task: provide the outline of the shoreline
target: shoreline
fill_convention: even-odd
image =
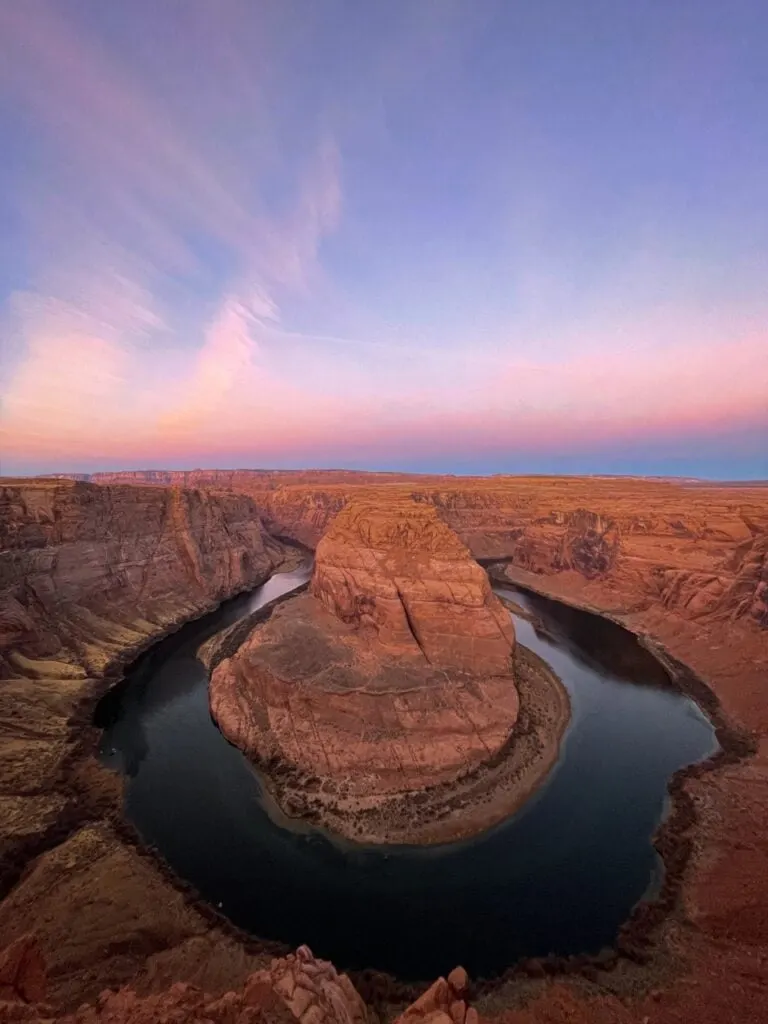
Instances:
[[[635,904],[611,947],[603,954],[571,957],[548,956],[525,959],[511,965],[500,977],[477,980],[477,996],[484,996],[493,1006],[508,999],[508,986],[516,986],[518,1000],[523,986],[550,977],[577,976],[590,986],[600,981],[604,990],[622,996],[653,987],[680,973],[681,966],[664,962],[669,928],[685,916],[682,904],[690,871],[706,842],[706,821],[688,784],[708,776],[717,778],[727,767],[741,764],[755,757],[757,746],[754,736],[736,725],[730,718],[716,689],[686,662],[672,654],[658,636],[633,626],[614,610],[603,610],[589,602],[547,587],[534,574],[504,561],[491,560],[485,567],[493,584],[510,586],[612,622],[634,636],[664,668],[676,690],[691,699],[712,724],[719,747],[708,757],[678,769],[668,780],[665,810],[651,838],[664,870],[660,884]],[[515,576],[505,575],[510,568]]]

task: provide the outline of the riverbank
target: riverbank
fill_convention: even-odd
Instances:
[[[344,795],[293,765],[276,758],[255,766],[268,794],[285,817],[284,824],[308,824],[360,846],[414,845],[425,846],[454,842],[480,834],[512,816],[546,781],[559,756],[561,744],[570,720],[570,699],[558,676],[533,652],[518,644],[513,660],[514,682],[519,696],[519,717],[501,748],[477,767],[435,785],[428,785],[389,797]]]
[[[666,868],[661,888],[638,904],[620,932],[613,957],[567,965],[554,958],[524,962],[509,969],[505,978],[486,985],[481,1013],[516,1024],[535,1024],[540,1017],[577,1024],[605,1024],[642,1019],[675,1022],[693,1017],[706,1022],[758,1020],[753,1014],[768,998],[755,967],[757,952],[768,936],[765,930],[766,887],[756,883],[768,876],[763,824],[768,805],[765,688],[768,654],[764,631],[750,622],[712,619],[688,621],[649,601],[630,601],[606,579],[585,579],[573,571],[544,576],[505,562],[487,566],[491,580],[614,623],[631,633],[665,667],[676,688],[696,702],[714,726],[719,749],[708,758],[678,770],[670,780],[666,812],[652,839]],[[579,975],[574,983],[562,978],[563,972]]]

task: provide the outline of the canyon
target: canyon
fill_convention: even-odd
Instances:
[[[382,474],[195,471],[181,475],[106,474],[91,481],[3,480],[0,491],[0,802],[3,824],[0,948],[21,940],[34,922],[54,1014],[75,1010],[83,1001],[109,1008],[101,990],[131,984],[129,1000],[164,999],[174,983],[209,993],[208,1000],[243,991],[249,977],[271,968],[268,947],[240,934],[178,882],[121,820],[120,783],[95,762],[90,714],[96,697],[119,679],[124,666],[154,639],[296,561],[295,543],[316,549],[341,510],[361,500],[379,507],[403,501],[428,505],[497,580],[509,580],[564,602],[609,616],[639,635],[669,666],[689,665],[698,687],[695,695],[718,725],[722,754],[673,781],[675,841],[665,831],[660,852],[682,882],[661,907],[650,904],[635,916],[652,919],[642,938],[603,963],[530,963],[475,994],[480,1016],[513,1024],[536,1022],[762,1021],[768,1005],[768,532],[768,489],[620,478],[428,478]],[[318,586],[326,601],[350,614],[331,572]],[[376,1003],[386,1017],[404,1009],[408,996]],[[395,638],[405,636],[402,620],[385,624]]]

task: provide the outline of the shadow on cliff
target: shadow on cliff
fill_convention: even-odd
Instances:
[[[496,591],[518,598],[523,597],[525,609],[531,615],[531,623],[538,637],[555,644],[583,666],[626,682],[661,689],[676,689],[673,683],[660,661],[644,648],[630,631],[604,617],[554,601],[516,584],[503,584],[498,580],[494,580]]]

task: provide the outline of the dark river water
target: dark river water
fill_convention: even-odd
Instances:
[[[100,701],[95,720],[104,731],[101,752],[104,763],[127,775],[125,812],[147,842],[155,845],[178,874],[240,926],[260,937],[310,945],[314,952],[343,968],[377,967],[407,979],[430,979],[461,962],[473,976],[492,977],[523,956],[596,952],[612,943],[634,904],[660,882],[661,865],[650,839],[664,812],[668,780],[674,771],[716,750],[713,728],[697,706],[672,688],[662,667],[629,633],[604,619],[510,588],[500,590],[536,616],[536,626],[515,615],[518,640],[547,660],[569,690],[573,713],[558,763],[536,795],[513,817],[473,840],[427,848],[354,846],[309,828],[291,828],[266,809],[259,780],[243,756],[221,736],[208,713],[206,672],[194,653],[205,637],[308,579],[308,569],[275,576],[252,594],[233,601],[156,645],[136,664],[123,683]]]

